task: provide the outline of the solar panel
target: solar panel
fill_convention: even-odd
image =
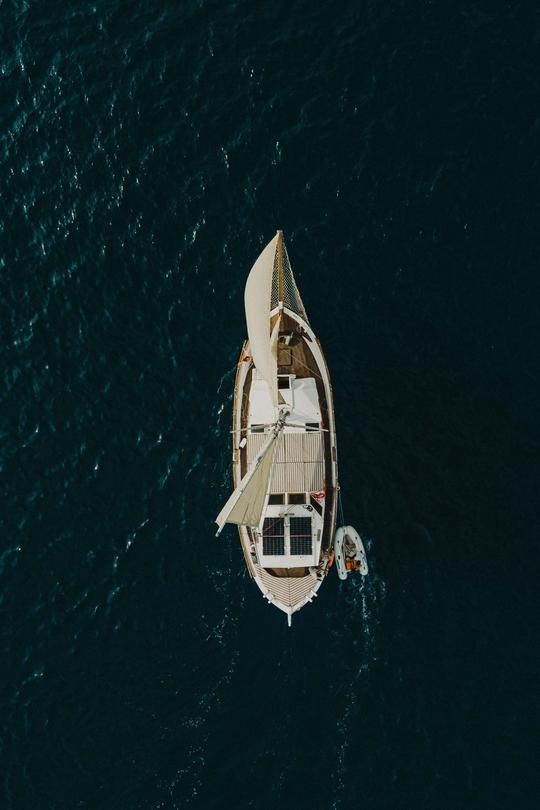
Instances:
[[[292,517],[289,519],[290,535],[290,551],[291,555],[312,555],[312,522],[310,517]]]
[[[284,518],[265,518],[263,526],[263,555],[282,555],[285,553],[284,540]]]

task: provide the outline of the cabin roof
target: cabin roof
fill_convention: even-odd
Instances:
[[[297,378],[290,376],[290,387],[280,389],[280,393],[292,411],[286,420],[292,423],[301,424],[321,422],[321,415],[315,378]],[[249,409],[248,424],[261,424],[265,425],[272,424],[275,420],[275,409],[270,394],[267,382],[261,378],[256,369],[254,369],[252,382],[249,397]]]
[[[284,431],[278,444],[273,462],[270,489],[270,494],[283,493],[318,492],[324,487],[324,441],[322,432],[295,432]],[[247,452],[248,466],[254,460],[268,438],[265,433],[247,433]]]
[[[310,507],[303,505],[289,505],[285,506],[271,506],[267,508],[261,534],[257,534],[258,560],[266,568],[296,568],[304,566],[317,566],[320,557],[321,537],[323,526],[322,518]]]

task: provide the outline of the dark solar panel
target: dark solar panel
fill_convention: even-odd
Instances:
[[[265,518],[263,526],[263,555],[282,555],[285,553],[284,542],[284,518]]]
[[[298,518],[292,516],[289,523],[290,529],[290,551],[291,555],[312,555],[312,535],[311,518],[307,517]]]
[[[284,555],[285,551],[284,546],[284,538],[274,537],[268,537],[270,538],[263,537],[263,555]]]
[[[263,537],[271,537],[284,536],[284,518],[265,518],[263,526]]]
[[[312,555],[312,541],[311,537],[307,538],[303,537],[297,537],[291,536],[290,541],[290,551],[291,555]]]

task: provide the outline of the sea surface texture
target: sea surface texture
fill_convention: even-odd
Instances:
[[[531,810],[538,807],[539,370],[539,19],[534,4],[522,2],[278,2],[6,0],[0,3],[0,478],[0,807],[4,810],[324,809],[328,810]],[[230,425],[235,364],[245,333],[243,289],[250,266],[277,229],[282,227],[306,310],[325,350],[334,386],[344,516],[365,538],[370,576],[342,583],[332,571],[316,599],[287,625],[285,615],[267,604],[247,574],[234,526],[215,539],[213,520],[231,490]]]

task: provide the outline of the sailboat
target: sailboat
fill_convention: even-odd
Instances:
[[[293,614],[315,598],[334,559],[333,544],[336,522],[338,487],[336,436],[331,381],[321,345],[310,324],[293,275],[282,232],[278,231],[256,260],[249,274],[245,289],[245,304],[248,338],[243,345],[237,366],[234,388],[232,433],[234,490],[216,519],[218,535],[227,523],[237,524],[248,571],[268,601],[286,614],[290,627]]]

